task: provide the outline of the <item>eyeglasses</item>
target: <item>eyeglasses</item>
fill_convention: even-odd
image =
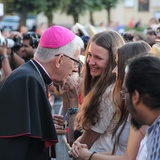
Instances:
[[[64,56],[72,60],[73,62],[74,60],[74,67],[78,68],[82,66],[80,65],[82,65],[80,61],[73,58],[64,54]]]
[[[125,94],[129,92],[128,91],[122,90],[121,89],[120,94],[123,99],[125,99]]]

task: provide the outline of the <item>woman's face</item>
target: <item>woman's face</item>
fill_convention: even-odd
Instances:
[[[93,78],[101,75],[105,69],[108,64],[109,58],[109,51],[108,51],[102,47],[97,45],[96,43],[92,42],[90,45],[89,49],[88,50],[87,62],[89,66],[90,70],[90,73],[92,77]]]
[[[117,52],[115,60],[116,64],[115,68],[112,70],[112,75],[113,73],[116,77],[117,79],[118,73],[118,65],[117,67],[118,63],[118,54]]]

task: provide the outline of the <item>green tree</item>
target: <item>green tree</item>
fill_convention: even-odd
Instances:
[[[118,3],[119,2],[122,0],[101,0],[102,3],[107,12],[107,18],[108,22],[107,20],[108,24],[109,24],[111,20],[111,9],[116,7],[116,6]]]
[[[71,15],[73,18],[74,24],[78,22],[79,22],[79,16],[84,14],[85,12],[88,8],[88,0],[63,0],[62,14],[64,11],[67,15]]]
[[[48,19],[48,21],[49,25],[53,23],[54,16],[54,12],[55,12],[62,7],[62,0],[46,0],[46,4],[44,10],[44,12],[46,16]]]
[[[95,25],[94,18],[93,19],[93,14],[95,11],[102,10],[103,5],[102,4],[101,0],[90,0],[92,1],[88,1],[88,8],[89,12],[90,22],[92,25]]]
[[[28,12],[29,13],[38,13],[45,8],[44,7],[46,1],[44,0],[2,0],[0,1],[4,4],[4,8],[5,14],[19,14],[21,18],[20,22],[20,26],[26,25],[26,20]]]

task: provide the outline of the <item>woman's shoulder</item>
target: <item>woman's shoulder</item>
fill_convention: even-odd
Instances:
[[[113,87],[114,85],[112,83],[111,85],[107,87],[103,95],[102,96],[103,99],[110,98],[111,98],[112,90],[113,92]]]

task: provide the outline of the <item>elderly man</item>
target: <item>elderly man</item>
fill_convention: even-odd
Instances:
[[[126,100],[126,104],[132,116],[132,122],[137,129],[141,127],[143,125],[148,125],[149,127],[147,131],[146,137],[142,140],[138,155],[136,160],[146,160],[144,159],[151,160],[159,160],[160,158],[160,61],[158,58],[154,57],[142,57],[134,60],[129,63],[126,68],[126,75],[124,88],[123,92]]]
[[[41,37],[38,48],[35,53],[33,59],[16,69],[5,79],[1,82],[0,87],[0,155],[0,159],[7,160],[13,159],[20,160],[49,160],[54,151],[53,147],[57,142],[57,138],[55,129],[52,118],[50,105],[47,96],[47,90],[48,86],[53,84],[59,85],[63,85],[64,81],[72,71],[75,65],[79,65],[79,58],[81,47],[83,47],[83,43],[81,39],[69,30],[63,27],[59,26],[52,26],[46,30]]]

